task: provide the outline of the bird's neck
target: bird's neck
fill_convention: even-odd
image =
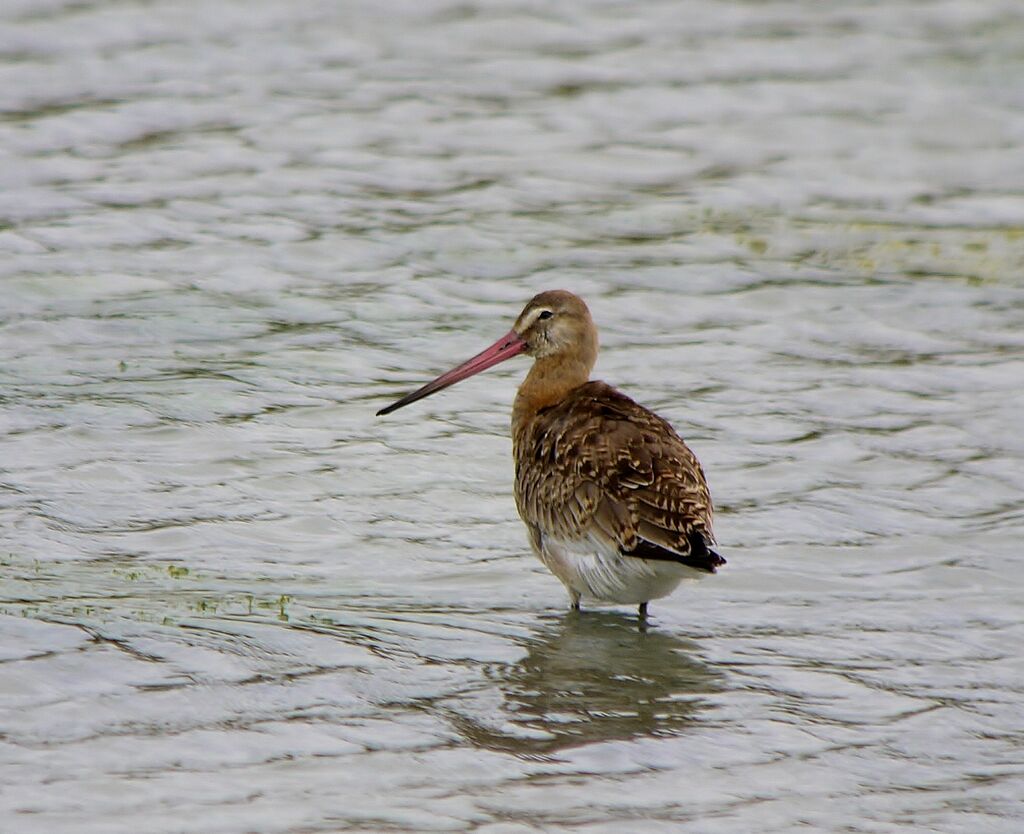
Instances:
[[[514,437],[530,422],[540,410],[557,403],[579,386],[588,382],[592,364],[584,359],[569,359],[559,356],[537,358],[519,389],[513,405],[512,427]]]

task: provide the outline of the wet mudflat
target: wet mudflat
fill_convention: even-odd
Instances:
[[[1024,798],[1024,278],[1024,16],[1017,2],[861,2],[521,3],[15,2],[3,6],[0,102],[0,832],[559,832],[1019,832]],[[512,501],[508,410],[524,359],[381,420],[373,411],[502,334],[529,295],[559,286],[585,296],[602,331],[598,375],[671,419],[703,460],[716,501],[724,572],[654,604],[646,633],[624,607],[568,614],[561,586],[532,559]]]

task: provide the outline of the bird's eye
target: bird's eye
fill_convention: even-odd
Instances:
[[[538,317],[538,320],[545,320],[549,319],[553,317],[553,312],[549,310],[542,310]]]

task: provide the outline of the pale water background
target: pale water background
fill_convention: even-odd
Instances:
[[[1024,831],[1024,10],[1021,0],[846,2],[252,2],[3,0],[0,48],[0,830],[3,834],[217,832],[995,832]],[[647,634],[624,608],[567,616],[562,587],[531,558],[512,500],[508,410],[523,359],[382,420],[374,410],[499,336],[532,292],[556,286],[583,293],[603,331],[599,374],[672,420],[704,461],[720,510],[717,530],[728,569],[655,605]]]

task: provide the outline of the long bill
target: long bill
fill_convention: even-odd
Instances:
[[[526,349],[526,343],[513,329],[482,352],[423,386],[377,412],[377,416],[385,415],[416,401],[426,397],[521,353]]]

